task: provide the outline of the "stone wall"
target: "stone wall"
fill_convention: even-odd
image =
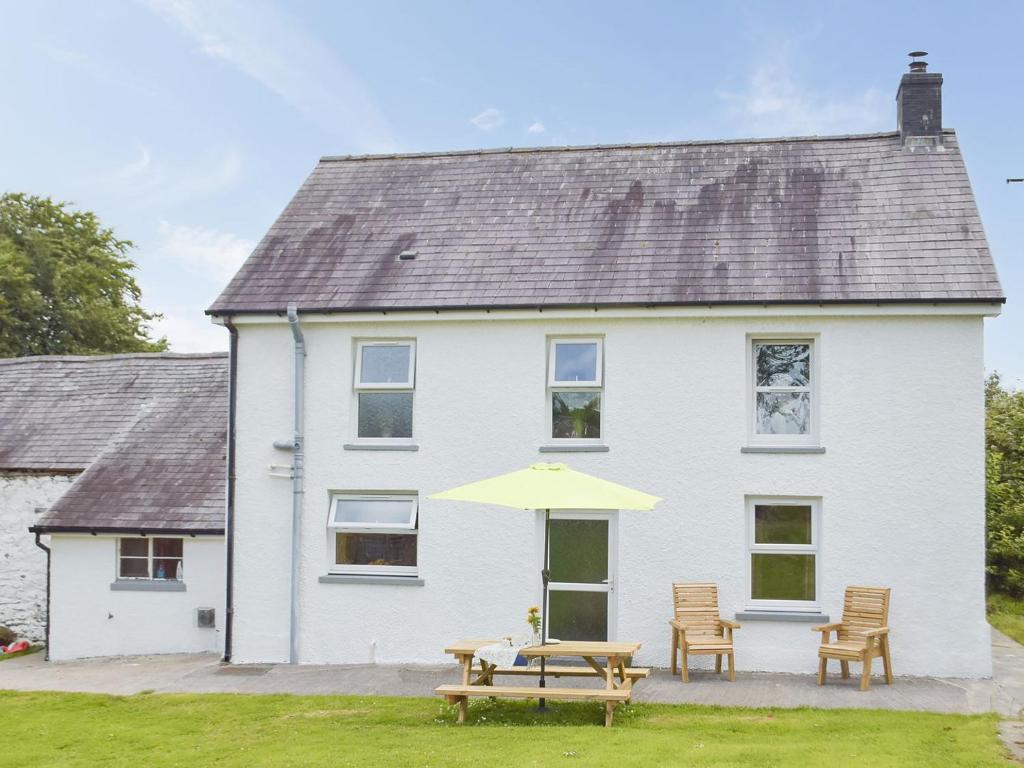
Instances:
[[[46,604],[46,554],[35,546],[34,535],[27,530],[38,518],[42,512],[57,500],[74,480],[74,476],[31,473],[0,473],[0,625],[8,626],[21,637],[33,641],[43,641],[45,632]]]

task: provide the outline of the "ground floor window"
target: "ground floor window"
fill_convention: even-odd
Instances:
[[[118,539],[118,579],[183,580],[183,540],[179,538],[145,537],[135,537]]]
[[[335,573],[393,575],[417,575],[418,499],[413,494],[342,494],[332,496],[328,525],[329,547],[333,554],[331,571]]]
[[[749,599],[752,606],[760,608],[786,610],[808,609],[816,606],[819,559],[818,547],[819,505],[816,499],[764,499],[752,498],[747,500]]]

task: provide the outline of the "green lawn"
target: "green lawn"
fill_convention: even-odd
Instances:
[[[455,725],[455,709],[435,699],[347,697],[143,694],[127,697],[80,694],[0,692],[0,708],[5,714],[0,736],[2,764],[14,766],[236,766],[563,766],[817,766],[1011,766],[996,736],[997,717],[857,710],[753,710],[681,705],[637,705],[618,709],[614,728],[603,729],[603,710],[597,703],[558,704],[555,715],[543,716],[532,711],[530,703],[473,701],[467,726]]]
[[[1004,595],[993,594],[988,596],[988,619],[992,626],[1024,645],[1024,601]]]

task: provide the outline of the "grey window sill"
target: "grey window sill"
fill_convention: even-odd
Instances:
[[[418,451],[420,447],[416,444],[398,444],[376,443],[344,443],[343,449],[349,451]]]
[[[773,454],[824,454],[827,450],[822,446],[744,446],[740,448],[740,453]]]
[[[831,618],[825,614],[813,612],[758,611],[742,611],[735,614],[736,621],[759,621],[816,623],[827,624]]]
[[[186,591],[186,586],[184,582],[173,580],[117,580],[109,585],[112,591],[142,591],[165,592],[182,592]]]
[[[610,452],[610,447],[606,445],[592,445],[570,444],[565,445],[551,444],[539,446],[539,452],[544,453],[589,453]]]
[[[404,586],[424,586],[424,580],[420,577],[375,575],[361,575],[328,574],[319,576],[319,582],[327,584],[374,584]]]

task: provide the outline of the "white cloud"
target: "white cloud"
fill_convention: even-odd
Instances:
[[[164,318],[150,322],[153,338],[167,337],[171,351],[181,353],[223,351],[228,349],[229,336],[227,330],[221,326],[215,325],[204,314],[204,307],[196,305],[171,304],[158,308]]]
[[[118,179],[130,182],[138,179],[146,174],[152,163],[152,155],[150,149],[144,145],[140,145],[137,158],[128,162],[119,168],[114,175]]]
[[[529,134],[543,134],[546,129],[544,123],[538,120],[529,125],[526,131]]]
[[[360,152],[393,152],[398,146],[391,127],[378,108],[369,90],[356,74],[325,45],[305,29],[295,17],[266,0],[223,0],[219,2],[200,2],[196,0],[140,0],[168,23],[177,27],[193,40],[204,55],[224,62],[263,85],[309,118],[332,131],[340,131]]]
[[[818,92],[802,86],[791,75],[786,47],[782,46],[756,66],[745,89],[740,92],[723,92],[718,95],[728,105],[730,121],[738,135],[763,137],[780,136],[841,134],[884,130],[895,119],[891,100],[875,87],[852,93]]]
[[[144,144],[140,144],[133,156],[99,181],[126,189],[126,192],[150,204],[156,201],[168,205],[214,196],[235,187],[242,175],[244,165],[242,155],[232,147],[206,153],[187,163],[178,163],[171,160],[162,159]]]
[[[503,113],[499,110],[495,108],[487,108],[469,120],[469,122],[481,130],[486,132],[490,132],[495,130],[503,125],[505,121]]]
[[[254,242],[231,233],[206,228],[172,224],[162,220],[158,226],[159,241],[154,253],[157,258],[174,260],[220,284],[226,283],[235,273],[256,246]]]

